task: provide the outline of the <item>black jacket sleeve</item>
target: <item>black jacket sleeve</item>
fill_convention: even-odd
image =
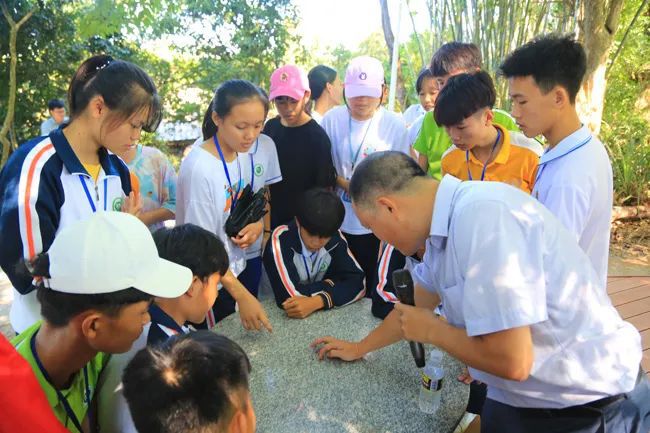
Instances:
[[[372,314],[377,317],[383,319],[392,311],[395,302],[398,302],[397,296],[394,290],[392,279],[392,273],[396,270],[403,269],[406,265],[406,258],[396,249],[391,244],[382,243],[380,250],[381,252],[376,275],[370,286],[372,303]]]
[[[332,239],[329,244],[335,243],[336,246],[330,250],[331,262],[329,267],[324,276],[324,279],[332,281],[333,285],[325,288],[325,291],[328,295],[328,308],[343,306],[358,300],[365,295],[365,273],[355,259],[348,247],[347,243],[343,237],[337,234]]]

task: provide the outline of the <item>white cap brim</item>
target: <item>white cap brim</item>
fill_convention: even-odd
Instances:
[[[382,93],[382,86],[373,86],[353,84],[347,84],[344,86],[345,94],[346,98],[351,98],[363,96],[377,98],[381,97]]]
[[[190,287],[193,277],[192,271],[186,267],[161,258],[156,261],[152,269],[144,270],[139,275],[138,281],[135,281],[133,287],[143,292],[156,297],[167,298],[175,298],[184,294]]]

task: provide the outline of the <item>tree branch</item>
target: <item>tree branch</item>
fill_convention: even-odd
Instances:
[[[610,37],[614,35],[617,29],[620,16],[624,1],[622,0],[611,0],[609,7],[608,13],[605,24],[605,28],[610,35]]]

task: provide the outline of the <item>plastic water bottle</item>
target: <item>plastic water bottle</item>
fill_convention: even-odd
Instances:
[[[430,358],[421,372],[422,381],[422,385],[420,389],[419,400],[419,407],[421,411],[430,414],[435,414],[440,405],[441,399],[441,392],[444,373],[442,366],[442,361],[443,353],[435,349],[430,352]]]

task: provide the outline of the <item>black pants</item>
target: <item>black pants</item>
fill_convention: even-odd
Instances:
[[[378,238],[373,233],[362,235],[356,235],[344,233],[350,249],[355,258],[365,273],[366,293],[366,297],[370,298],[372,289],[374,288],[370,287],[372,281],[376,281],[377,268],[380,242]]]
[[[647,429],[643,425],[643,419],[647,417],[647,408],[640,408],[629,396],[636,392],[641,384],[637,384],[637,388],[630,393],[607,398],[579,406],[575,406],[562,409],[541,409],[519,408],[507,405],[487,398],[481,414],[481,433],[647,433]],[[646,407],[650,402],[646,402]]]

